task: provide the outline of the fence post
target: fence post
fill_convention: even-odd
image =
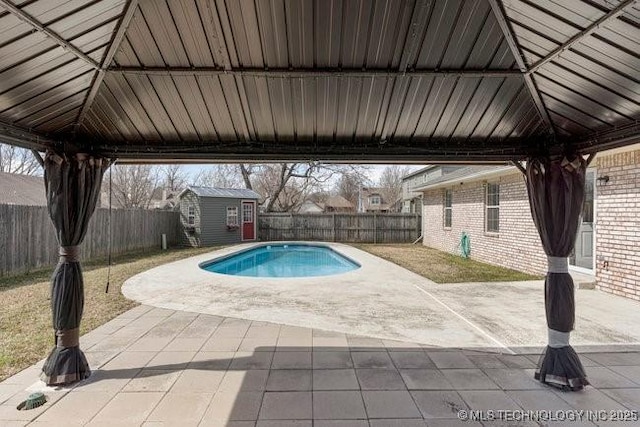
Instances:
[[[336,216],[335,212],[333,212],[332,217],[332,241],[335,242],[336,240]]]
[[[421,234],[421,223],[420,223],[418,214],[417,212],[413,215],[415,216],[416,228],[416,238],[419,238]]]
[[[378,213],[374,212],[373,221],[374,240],[374,244],[377,244],[377,214]]]

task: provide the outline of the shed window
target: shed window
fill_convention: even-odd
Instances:
[[[188,225],[195,225],[195,206],[188,206],[187,221]]]
[[[486,210],[486,231],[495,233],[499,232],[499,199],[500,187],[498,183],[488,183],[486,187],[486,204],[485,202]]]
[[[445,228],[452,228],[452,190],[448,189],[444,191],[444,224],[443,224]]]
[[[237,226],[238,224],[238,208],[236,207],[227,207],[227,215],[226,222],[227,226]]]
[[[379,195],[372,195],[374,196],[370,196],[370,204],[373,205],[380,205],[381,203],[381,199]]]

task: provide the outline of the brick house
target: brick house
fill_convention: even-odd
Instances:
[[[429,181],[413,190],[423,193],[423,228],[425,245],[454,253],[459,253],[459,243],[463,231],[471,238],[471,258],[485,262],[536,274],[545,274],[547,266],[546,257],[531,216],[524,177],[515,166],[467,166]],[[569,261],[573,271],[594,275],[598,289],[640,301],[640,253],[637,249],[640,238],[640,143],[630,147],[600,153],[593,162],[586,175],[586,198],[575,250]]]

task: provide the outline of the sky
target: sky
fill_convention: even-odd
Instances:
[[[369,167],[368,177],[374,184],[378,182],[381,175],[383,171],[389,165],[383,164],[381,165],[368,165]],[[194,164],[192,165],[185,165],[184,169],[191,177],[195,177],[201,170],[205,169],[211,165],[205,164]],[[425,166],[423,165],[398,165],[403,167],[406,166],[410,167],[412,172]]]

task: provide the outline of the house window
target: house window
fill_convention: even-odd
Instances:
[[[452,228],[452,190],[448,189],[444,191],[444,228]]]
[[[486,231],[495,233],[499,232],[499,198],[500,188],[498,183],[488,183],[486,186],[486,200],[485,204],[486,208]]]
[[[380,205],[381,203],[381,199],[379,195],[372,195],[374,196],[370,196],[370,204],[373,205]]]
[[[195,225],[195,206],[188,206],[187,220],[187,224],[190,225]]]
[[[227,207],[227,215],[226,222],[227,226],[237,226],[238,224],[238,208],[236,207]]]

